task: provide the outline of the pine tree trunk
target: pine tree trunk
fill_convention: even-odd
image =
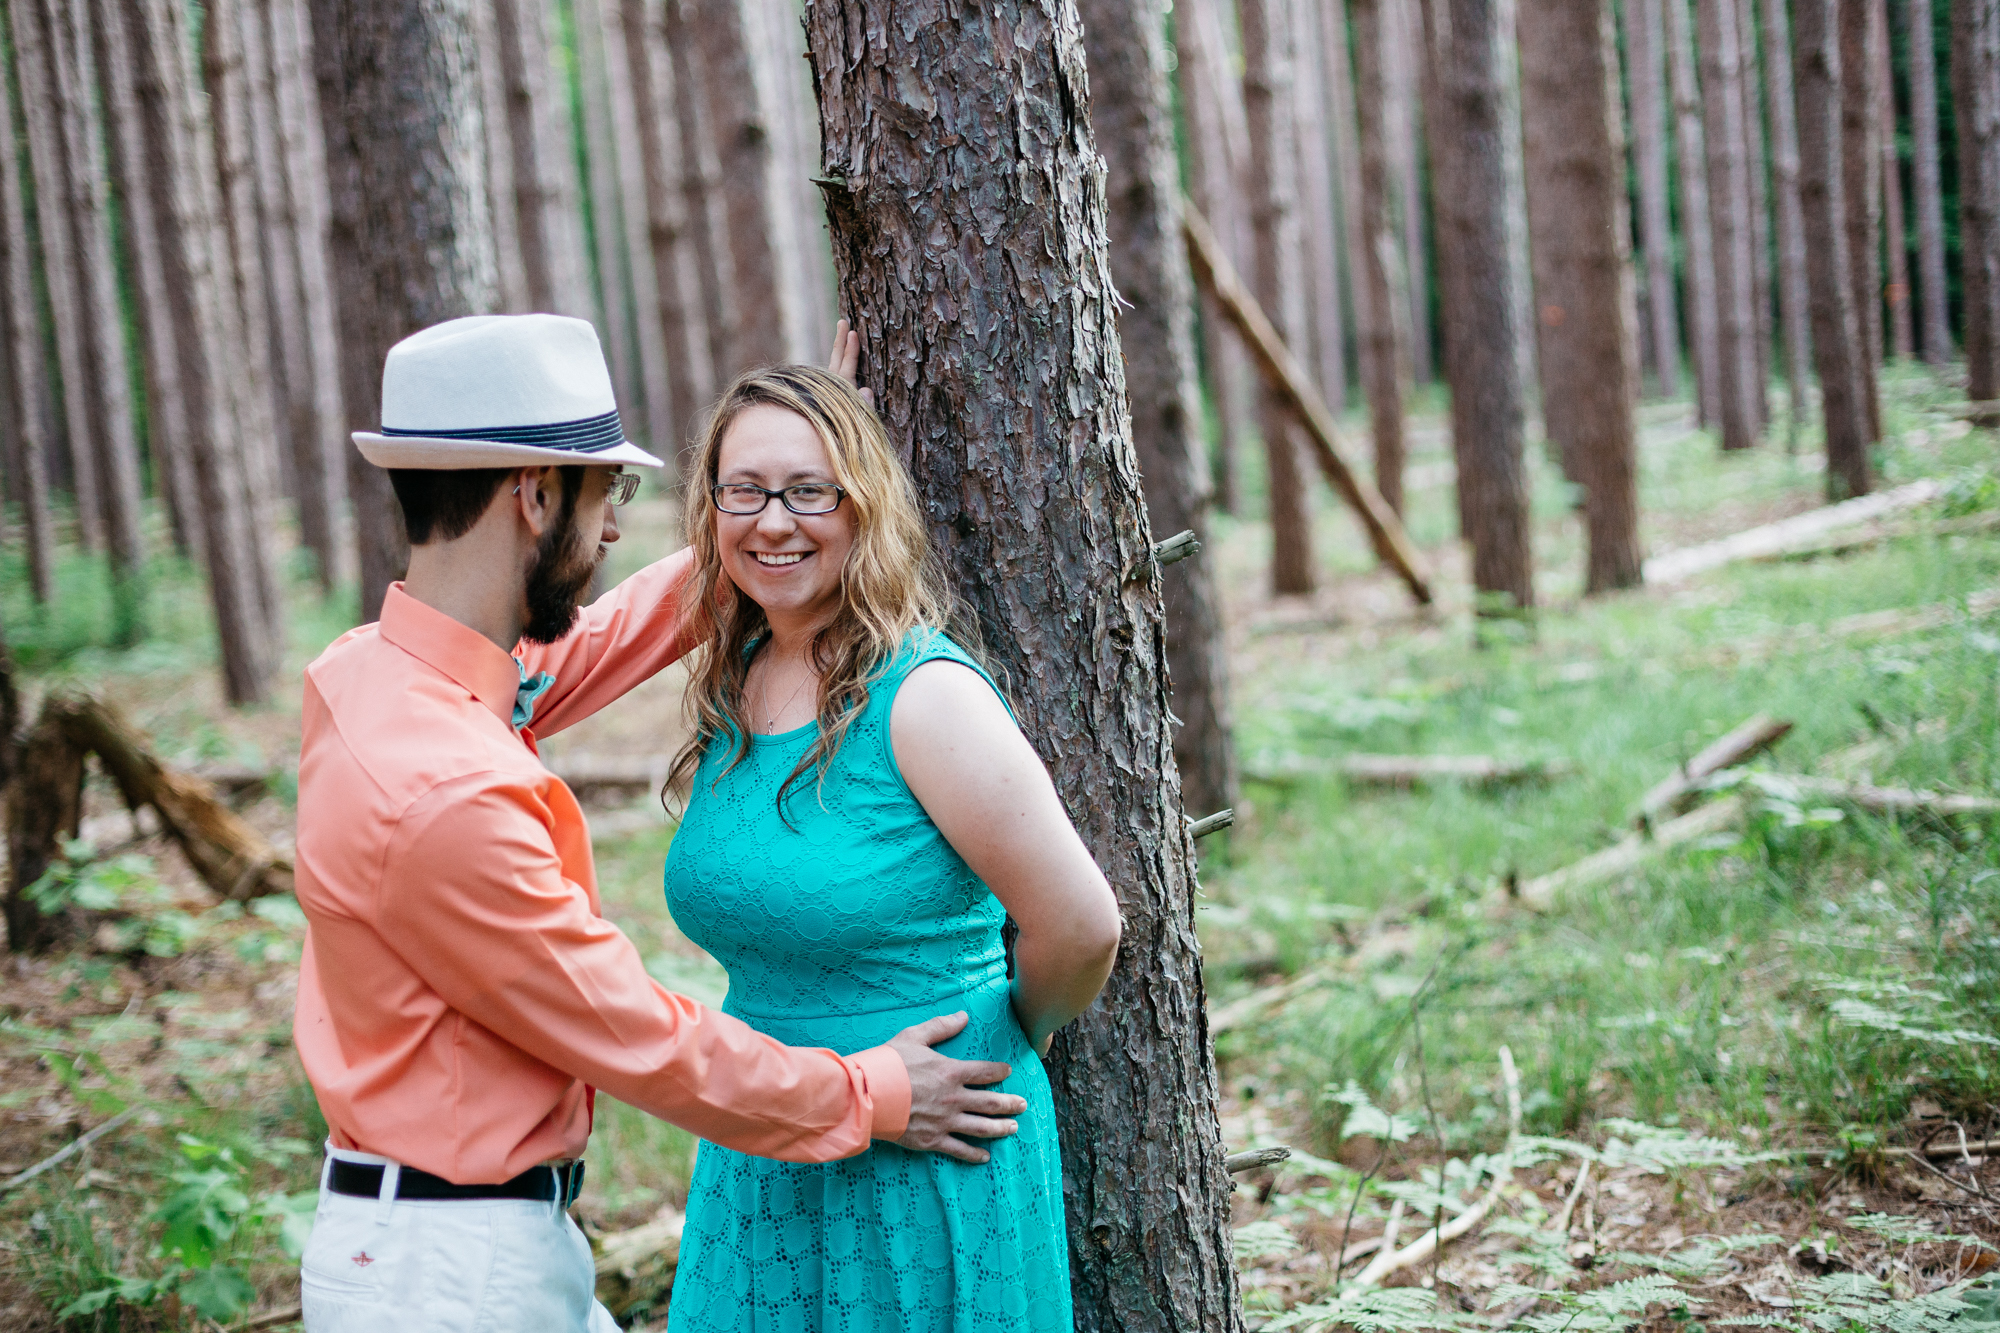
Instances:
[[[1086,122],[1065,109],[1088,105],[1076,9],[1062,0],[999,0],[954,11],[860,0],[811,0],[805,10],[822,120],[829,207],[845,308],[861,314],[868,356],[863,368],[892,436],[909,454],[933,534],[1071,814],[1120,897],[1126,940],[1103,997],[1057,1039],[1050,1063],[1062,1140],[1077,1329],[1234,1333],[1242,1327],[1230,1254],[1228,1197],[1192,907],[1196,880],[1171,755],[1158,574],[1126,580],[1151,538],[1136,480],[1105,239],[1099,162]],[[947,311],[990,309],[994,322],[976,328]]]
[[[1386,136],[1396,178],[1396,197],[1400,202],[1403,255],[1402,268],[1409,308],[1410,375],[1417,384],[1436,380],[1431,309],[1430,250],[1426,231],[1425,176],[1421,163],[1423,136],[1419,67],[1425,56],[1418,0],[1389,0],[1385,13],[1386,49],[1385,73],[1390,107]]]
[[[1750,206],[1752,316],[1756,374],[1751,396],[1756,434],[1761,437],[1770,425],[1769,395],[1773,338],[1773,284],[1771,268],[1771,219],[1770,188],[1766,172],[1767,146],[1759,89],[1763,86],[1758,67],[1759,42],[1754,0],[1735,0],[1742,77],[1739,83],[1739,110],[1745,130],[1744,147]]]
[[[1295,49],[1290,24],[1290,0],[1241,0],[1239,11],[1244,57],[1243,87],[1249,145],[1247,193],[1253,252],[1253,292],[1286,343],[1300,355],[1309,345],[1309,320],[1296,175],[1297,153],[1292,121]],[[1259,422],[1265,445],[1268,509],[1272,534],[1271,588],[1277,594],[1306,593],[1315,587],[1308,481],[1301,463],[1296,427],[1286,400],[1267,383],[1261,384]]]
[[[1511,269],[1509,287],[1514,302],[1513,325],[1517,339],[1515,348],[1518,380],[1524,391],[1537,380],[1535,318],[1528,235],[1525,172],[1520,105],[1520,77],[1516,31],[1518,0],[1498,0],[1496,37],[1501,85],[1500,116],[1504,172],[1506,181],[1505,214],[1508,261]]]
[[[1636,586],[1641,580],[1636,469],[1637,319],[1630,255],[1618,65],[1610,0],[1534,0],[1518,12],[1525,156],[1544,419],[1550,434],[1582,483],[1588,544],[1586,593]]]
[[[1947,365],[1953,353],[1947,293],[1939,141],[1936,61],[1931,0],[1908,0],[1908,50],[1910,71],[1913,199],[1918,247],[1918,300],[1920,308],[1922,356],[1931,366]]]
[[[694,257],[711,378],[718,390],[749,364],[737,355],[740,321],[738,276],[735,272],[714,127],[709,114],[711,73],[699,56],[701,16],[695,10],[696,0],[663,0],[664,37],[673,72],[674,109],[680,133],[681,190]],[[705,398],[695,410],[707,407]]]
[[[650,448],[668,461],[670,474],[678,455],[679,445],[660,296],[660,280],[656,272],[641,121],[646,102],[641,102],[633,81],[633,56],[628,50],[624,0],[590,0],[599,7],[599,26],[593,29],[579,23],[579,41],[602,40],[610,131],[608,142],[618,179],[620,249],[631,283],[631,318],[637,381],[643,388],[645,436]]]
[[[619,406],[630,432],[644,429],[646,403],[635,361],[636,344],[632,320],[631,296],[634,289],[626,260],[624,212],[628,204],[621,191],[619,172],[619,129],[613,127],[615,118],[604,35],[603,0],[575,0],[573,37],[586,156],[591,248],[595,263],[596,283],[595,302],[601,314],[602,337]]]
[[[267,298],[261,256],[254,170],[249,141],[246,79],[236,10],[244,0],[208,0],[203,30],[203,61],[209,95],[214,169],[219,201],[217,273],[223,284],[220,332],[237,368],[229,380],[249,494],[252,528],[247,541],[265,620],[279,645],[284,611],[282,588],[273,541],[279,529],[281,490],[274,442]]]
[[[1441,275],[1446,376],[1451,388],[1451,422],[1461,531],[1472,547],[1473,583],[1486,611],[1505,600],[1520,611],[1534,606],[1530,516],[1522,447],[1523,417],[1512,265],[1509,258],[1498,36],[1500,17],[1496,0],[1423,0],[1427,62],[1425,107]]]
[[[409,333],[446,319],[493,310],[498,294],[493,229],[483,174],[484,138],[477,81],[477,45],[463,5],[450,0],[311,0],[312,29],[335,221],[337,294],[351,412],[379,421],[379,374],[388,347]],[[377,617],[388,580],[400,577],[408,550],[394,499],[373,501],[392,521],[362,535],[364,618]],[[364,462],[370,492],[387,475]],[[373,497],[355,486],[356,512],[365,512]],[[357,370],[367,367],[366,397],[357,396]]]
[[[1208,476],[1202,443],[1192,324],[1192,287],[1180,225],[1181,195],[1165,56],[1165,9],[1159,0],[1079,0],[1091,80],[1091,129],[1106,162],[1107,222],[1112,274],[1122,303],[1117,314],[1134,443],[1150,526],[1162,537],[1190,529],[1205,537]],[[1206,550],[1164,571],[1165,661],[1170,671],[1172,712],[1182,721],[1173,741],[1186,809],[1196,818],[1235,805],[1235,775],[1228,720],[1226,655],[1213,583],[1213,559]]]
[[[1673,246],[1668,187],[1665,107],[1663,100],[1660,0],[1627,0],[1623,10],[1630,93],[1634,165],[1639,203],[1639,232],[1645,261],[1647,304],[1654,371],[1660,395],[1671,398],[1680,394],[1680,323],[1673,277]]]
[[[1315,369],[1323,397],[1337,414],[1345,410],[1346,384],[1340,267],[1340,198],[1334,187],[1332,135],[1327,113],[1327,98],[1316,0],[1291,0],[1291,29],[1294,35],[1294,94],[1301,232],[1308,300],[1307,339],[1299,349],[1303,360]]]
[[[818,170],[818,122],[809,84],[804,33],[793,0],[746,0],[746,14],[751,21],[753,48],[771,95],[771,121],[774,132],[773,150],[780,215],[790,224],[792,239],[787,248],[785,277],[803,344],[794,344],[787,354],[796,360],[815,360],[824,353],[826,339],[837,318],[830,242],[818,186],[812,181]]]
[[[549,0],[486,0],[492,7],[493,48],[498,55],[504,122],[488,127],[489,140],[505,141],[510,156],[504,168],[512,197],[493,194],[495,213],[511,205],[526,309],[588,317],[593,314],[582,280],[584,263],[580,244],[569,88],[552,64],[547,26],[553,20]]]
[[[233,703],[261,702],[267,695],[281,658],[282,641],[263,593],[263,552],[241,426],[231,387],[242,375],[239,341],[229,336],[225,310],[233,298],[209,132],[195,71],[185,8],[171,0],[120,0],[125,42],[133,63],[138,120],[152,167],[145,177],[158,236],[159,282],[174,339],[174,372],[181,392],[203,523],[209,590],[221,648],[225,690]]]
[[[1687,11],[1688,0],[1662,0],[1675,123],[1680,202],[1679,220],[1684,250],[1684,308],[1696,383],[1697,421],[1705,427],[1717,427],[1722,416],[1721,366],[1716,255],[1711,228],[1709,171],[1702,121],[1702,99],[1696,75],[1692,30]]]
[[[2000,0],[1952,0],[1951,71],[1956,128],[1964,356],[1966,360],[1968,397],[1977,402],[2000,398]]]
[[[1916,356],[1900,152],[1897,133],[1887,0],[1876,0],[1871,19],[1875,33],[1876,81],[1882,162],[1884,236],[1887,259],[1888,283],[1885,294],[1889,312],[1889,344],[1896,359],[1909,360]]]
[[[1218,6],[1221,0],[1177,0],[1174,16],[1182,104],[1188,130],[1186,146],[1189,194],[1238,264],[1245,263],[1240,185],[1242,164],[1248,153],[1239,82],[1234,79]],[[1200,335],[1218,433],[1215,464],[1214,504],[1227,513],[1237,510],[1236,465],[1241,442],[1250,432],[1251,385],[1244,352],[1212,296],[1202,296]]]
[[[349,429],[343,398],[342,367],[330,280],[328,174],[309,45],[308,21],[301,0],[273,0],[263,8],[271,52],[283,186],[290,204],[299,293],[298,316],[310,382],[309,440],[317,455],[329,520],[330,563],[321,568],[322,581],[340,587],[355,576],[354,530],[347,513]]]
[[[25,532],[31,592],[37,604],[46,604],[53,595],[54,531],[47,473],[47,434],[42,406],[48,394],[39,309],[33,285],[33,265],[23,192],[16,113],[11,81],[0,79],[0,281],[4,281],[4,301],[0,301],[0,336],[5,342],[4,388],[14,416],[9,437],[16,452],[13,469]]]
[[[1773,184],[1776,209],[1777,281],[1779,310],[1789,402],[1788,439],[1793,443],[1808,414],[1809,341],[1808,336],[1809,301],[1806,252],[1800,202],[1800,164],[1795,102],[1793,94],[1791,48],[1786,0],[1762,0],[1762,28],[1766,97],[1771,130]]]
[[[515,156],[501,0],[469,0],[476,49],[480,99],[482,111],[485,185],[495,249],[499,310],[508,314],[534,311],[523,239],[520,233],[519,195],[515,178]]]
[[[1748,172],[1743,149],[1741,50],[1737,33],[1735,0],[1697,0],[1704,121],[1717,308],[1719,425],[1723,450],[1740,450],[1753,446],[1757,436],[1755,330]]]
[[[1872,490],[1868,451],[1870,440],[1861,381],[1866,373],[1848,266],[1842,151],[1841,56],[1836,8],[1842,0],[1796,0],[1793,10],[1795,24],[1793,66],[1800,158],[1800,195],[1807,262],[1814,365],[1820,382],[1828,497],[1837,501]]]
[[[1875,89],[1876,59],[1872,15],[1874,0],[1838,0],[1841,85],[1843,180],[1848,264],[1861,358],[1861,389],[1869,440],[1881,440],[1881,421],[1877,377],[1882,359],[1881,202],[1881,165],[1879,99]]]
[[[1387,95],[1387,43],[1396,36],[1383,11],[1396,0],[1349,0],[1354,42],[1355,108],[1359,154],[1357,226],[1361,278],[1357,286],[1363,354],[1361,360],[1370,411],[1376,488],[1393,510],[1402,515],[1405,454],[1402,389],[1407,349],[1403,323],[1407,308],[1398,280],[1399,254],[1389,206],[1390,168],[1386,130],[1392,107]]]
[[[1366,361],[1363,239],[1360,224],[1360,171],[1352,71],[1348,43],[1348,22],[1344,4],[1333,4],[1319,15],[1316,25],[1320,67],[1324,74],[1324,112],[1329,129],[1338,195],[1336,263],[1343,266],[1347,315],[1343,323],[1344,346],[1352,346],[1356,388],[1365,395],[1368,376]]]

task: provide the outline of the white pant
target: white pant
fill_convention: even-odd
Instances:
[[[383,1198],[371,1199],[331,1193],[323,1176],[314,1227],[302,1260],[301,1283],[306,1333],[617,1333],[617,1324],[594,1296],[594,1263],[586,1238],[556,1203],[521,1200],[416,1201],[393,1198],[398,1166],[384,1158],[329,1148],[330,1158],[385,1166]]]

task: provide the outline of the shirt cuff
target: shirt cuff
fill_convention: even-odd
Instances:
[[[871,1139],[894,1140],[900,1138],[907,1130],[911,1108],[912,1091],[907,1069],[901,1056],[887,1046],[878,1046],[848,1057],[849,1062],[861,1070],[873,1108],[873,1116],[870,1134]]]

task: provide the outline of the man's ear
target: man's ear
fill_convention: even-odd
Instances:
[[[555,521],[559,503],[559,480],[555,467],[524,467],[515,473],[511,498],[532,536],[540,539]]]

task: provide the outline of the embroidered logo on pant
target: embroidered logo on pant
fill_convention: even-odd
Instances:
[[[365,1250],[352,1257],[352,1261],[356,1266],[365,1267],[375,1262],[374,1258],[368,1255]]]

